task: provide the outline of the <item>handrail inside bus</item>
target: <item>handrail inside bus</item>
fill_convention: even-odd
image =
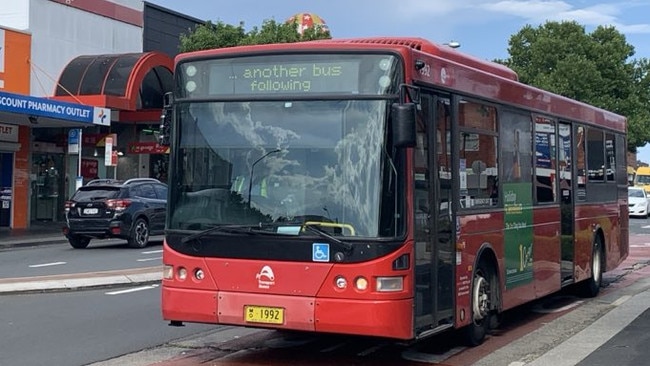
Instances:
[[[356,236],[355,231],[352,225],[348,224],[338,223],[327,222],[313,221],[308,221],[304,223],[304,226],[313,225],[315,225],[325,227],[347,229],[349,232],[350,236]]]

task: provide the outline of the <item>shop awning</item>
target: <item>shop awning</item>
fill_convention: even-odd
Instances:
[[[96,125],[110,126],[111,118],[111,113],[110,109],[74,103],[5,92],[0,91],[0,122],[4,123],[29,126],[33,128],[72,127],[77,128]]]
[[[59,79],[54,99],[66,101],[73,101],[124,111],[158,110],[162,108],[164,94],[172,90],[173,84],[172,72],[173,60],[165,54],[157,52],[146,52],[144,53],[134,53],[79,56],[72,60],[64,69]]]

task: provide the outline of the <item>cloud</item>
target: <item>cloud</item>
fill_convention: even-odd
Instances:
[[[549,21],[574,21],[588,27],[603,26],[614,26],[620,32],[626,34],[637,34],[650,33],[650,23],[631,24],[623,19],[628,15],[638,14],[640,7],[650,7],[650,3],[631,0],[626,1],[606,0],[602,3],[594,5],[592,1],[560,0],[503,0],[499,1],[481,0],[402,0],[401,5],[398,9],[388,6],[387,8],[402,21],[424,20],[433,18],[458,25],[465,23],[470,19],[475,22],[479,18],[482,23],[487,23],[501,19],[506,16],[518,18],[527,23],[534,24],[540,24]],[[579,3],[591,3],[586,6]]]
[[[622,33],[632,34],[633,33],[650,33],[650,24],[626,24],[621,18],[627,8],[638,6],[633,3],[626,2],[606,3],[583,7],[575,6],[566,1],[556,0],[506,0],[495,2],[486,2],[480,6],[486,10],[496,13],[506,14],[518,17],[532,23],[542,23],[546,21],[561,21],[566,20],[575,21],[580,24],[588,26],[596,26],[600,25],[609,26],[613,26]]]

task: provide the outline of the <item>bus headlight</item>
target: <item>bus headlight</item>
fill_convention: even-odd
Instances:
[[[179,280],[184,281],[187,277],[187,269],[183,267],[182,267],[178,269],[178,274],[177,272],[178,278]]]
[[[398,292],[403,290],[403,277],[378,277],[376,281],[377,289],[378,292]]]
[[[368,280],[364,277],[357,277],[355,280],[355,285],[356,289],[360,291],[364,291],[367,290],[368,286]]]

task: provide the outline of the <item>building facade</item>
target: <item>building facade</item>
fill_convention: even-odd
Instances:
[[[97,177],[125,179],[135,177],[155,177],[165,180],[167,164],[166,150],[157,145],[153,131],[158,127],[163,94],[171,89],[173,58],[178,51],[178,35],[203,22],[140,0],[13,0],[0,7],[0,228],[23,229],[38,221],[58,222],[63,220],[64,204],[81,182]]]

